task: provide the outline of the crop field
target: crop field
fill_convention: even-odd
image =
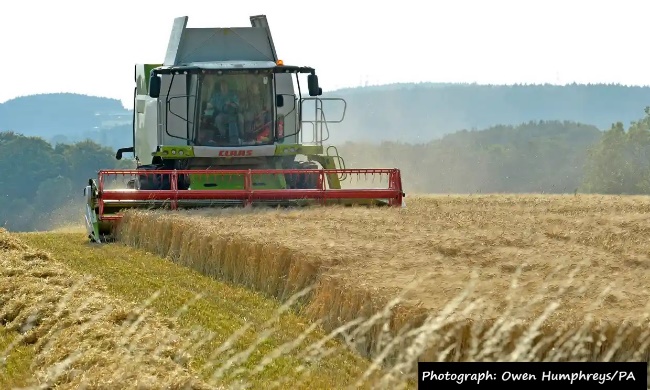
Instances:
[[[82,232],[5,234],[0,238],[2,319],[7,326],[0,335],[0,350],[12,351],[7,362],[13,369],[5,383],[22,384],[27,360],[35,362],[40,379],[56,377],[60,383],[109,383],[119,377],[101,370],[75,376],[84,367],[110,365],[118,370],[120,362],[145,366],[141,371],[152,388],[170,378],[193,383],[195,387],[249,385],[253,388],[342,388],[361,385],[371,388],[407,388],[417,360],[648,360],[649,329],[650,231],[650,198],[617,196],[474,195],[470,196],[424,196],[407,199],[407,209],[323,208],[296,210],[131,211],[125,215],[116,244],[88,245]],[[95,296],[84,313],[86,320],[73,320],[73,310],[58,309],[61,297],[86,275],[91,285],[71,295],[72,308],[83,307],[80,299]],[[80,345],[94,352],[65,366],[62,357]],[[157,332],[176,342],[160,345],[146,337]],[[146,312],[147,331],[124,331],[142,327],[133,313]],[[62,336],[52,338],[47,323],[64,325]],[[27,318],[38,318],[36,332],[22,331]],[[100,300],[120,309],[101,315]],[[46,307],[44,316],[29,317],[36,309]],[[86,321],[95,314],[108,320]],[[136,353],[158,349],[165,354]],[[181,314],[174,314],[184,303],[188,305]]]
[[[406,209],[331,208],[262,212],[201,211],[172,213],[143,211],[127,214],[120,235],[122,242],[157,253],[203,273],[239,283],[279,298],[310,285],[315,289],[303,303],[301,313],[312,319],[322,319],[326,329],[333,329],[360,316],[384,315],[364,337],[355,340],[357,350],[366,356],[389,361],[398,350],[417,344],[419,358],[439,360],[498,359],[623,359],[647,357],[650,247],[648,241],[650,200],[646,197],[590,196],[493,195],[489,196],[433,196],[410,199]]]

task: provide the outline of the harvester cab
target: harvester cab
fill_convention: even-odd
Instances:
[[[133,153],[137,166],[135,170],[101,170],[97,180],[90,179],[85,191],[87,200],[86,219],[89,238],[96,243],[110,239],[123,211],[129,208],[188,208],[260,205],[283,206],[298,206],[318,204],[381,205],[402,206],[404,197],[399,169],[345,169],[344,161],[334,146],[324,147],[323,143],[329,138],[328,124],[343,121],[348,104],[341,98],[323,98],[316,70],[310,67],[287,65],[277,56],[266,17],[259,15],[250,17],[251,27],[221,28],[187,28],[188,17],[175,18],[163,64],[138,64],[135,68],[135,80],[132,146],[119,149],[116,154],[118,161],[126,153]],[[342,181],[355,177],[385,178],[385,188],[341,188]],[[325,104],[338,107],[336,119],[325,117]],[[308,97],[302,96],[305,77]]]

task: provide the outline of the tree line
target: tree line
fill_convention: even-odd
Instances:
[[[402,170],[405,190],[410,193],[561,193],[650,194],[650,108],[646,108],[645,115],[625,128],[622,122],[615,123],[604,132],[594,126],[570,121],[532,121],[515,126],[495,126],[479,131],[463,130],[426,143],[383,142],[379,144],[348,142],[338,147],[348,167],[396,167]],[[30,137],[12,132],[0,132],[0,226],[16,231],[47,230],[63,219],[83,220],[83,189],[89,178],[95,178],[99,169],[133,167],[133,162],[128,160],[115,161],[114,150],[89,140],[68,144],[60,143],[53,145],[39,137]]]
[[[117,161],[113,150],[91,141],[84,141],[71,144],[60,144],[52,145],[40,137],[28,137],[12,132],[0,132],[0,226],[17,231],[26,231],[48,229],[58,222],[57,219],[68,219],[79,220],[83,214],[83,188],[90,178],[96,177],[98,170],[129,166],[129,160]],[[64,213],[59,212],[71,203],[78,210]]]
[[[613,123],[609,129],[602,131],[595,126],[569,121],[532,121],[515,126],[495,126],[479,131],[463,130],[426,143],[416,144],[396,142],[369,143],[348,141],[337,148],[349,167],[385,167],[402,169],[404,188],[413,193],[563,193],[650,194],[650,110],[646,108],[644,117],[631,123],[626,130],[622,122]]]

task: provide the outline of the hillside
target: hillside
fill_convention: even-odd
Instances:
[[[347,100],[348,105],[344,123],[330,125],[332,143],[342,143],[348,141],[377,142],[386,141],[423,143],[463,129],[481,129],[498,125],[516,125],[530,121],[553,120],[578,122],[604,129],[619,121],[626,124],[637,118],[639,108],[650,105],[650,87],[630,87],[619,85],[527,85],[505,86],[493,85],[419,83],[350,88],[327,92],[324,97],[341,97]],[[12,130],[27,135],[37,135],[54,142],[72,142],[87,138],[114,149],[130,145],[132,111],[126,110],[118,100],[73,94],[44,94],[17,98],[0,104],[0,131]],[[337,119],[342,113],[340,103],[325,101],[325,111],[329,119]]]
[[[124,108],[121,102],[115,99],[67,93],[44,94],[19,97],[0,104],[0,131],[14,131],[29,136],[39,136],[48,141],[59,142],[71,142],[89,139],[113,148],[123,146],[124,140],[130,140],[132,132],[132,112]]]
[[[420,143],[463,129],[481,129],[498,125],[514,125],[530,121],[551,120],[570,121],[593,125],[601,129],[607,128],[613,123],[620,121],[626,124],[637,118],[639,108],[650,105],[650,87],[630,87],[619,85],[580,85],[576,84],[564,86],[544,85],[517,85],[511,86],[464,84],[441,85],[422,83],[348,89],[330,92],[328,96],[346,98],[348,109],[343,123],[331,125],[332,142],[357,141],[380,141],[387,140]],[[329,117],[336,116],[333,111]]]

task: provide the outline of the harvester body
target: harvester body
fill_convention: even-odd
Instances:
[[[190,208],[259,205],[285,206],[318,204],[373,205],[404,205],[400,173],[398,169],[346,169],[335,147],[324,148],[323,143],[329,136],[328,123],[342,122],[347,107],[344,99],[319,97],[322,93],[315,70],[310,67],[286,65],[277,57],[266,16],[251,16],[251,27],[223,28],[187,28],[188,17],[175,18],[164,62],[160,64],[137,64],[135,70],[133,145],[117,150],[116,158],[121,160],[123,153],[133,153],[138,167],[134,170],[102,170],[97,180],[91,179],[84,191],[87,199],[86,220],[89,238],[97,243],[110,238],[123,210],[134,207]],[[356,175],[385,177],[386,188],[341,188],[342,180]],[[324,104],[339,104],[335,120],[325,117]],[[306,75],[308,96],[303,98],[300,79]],[[121,181],[124,188],[114,188]]]

